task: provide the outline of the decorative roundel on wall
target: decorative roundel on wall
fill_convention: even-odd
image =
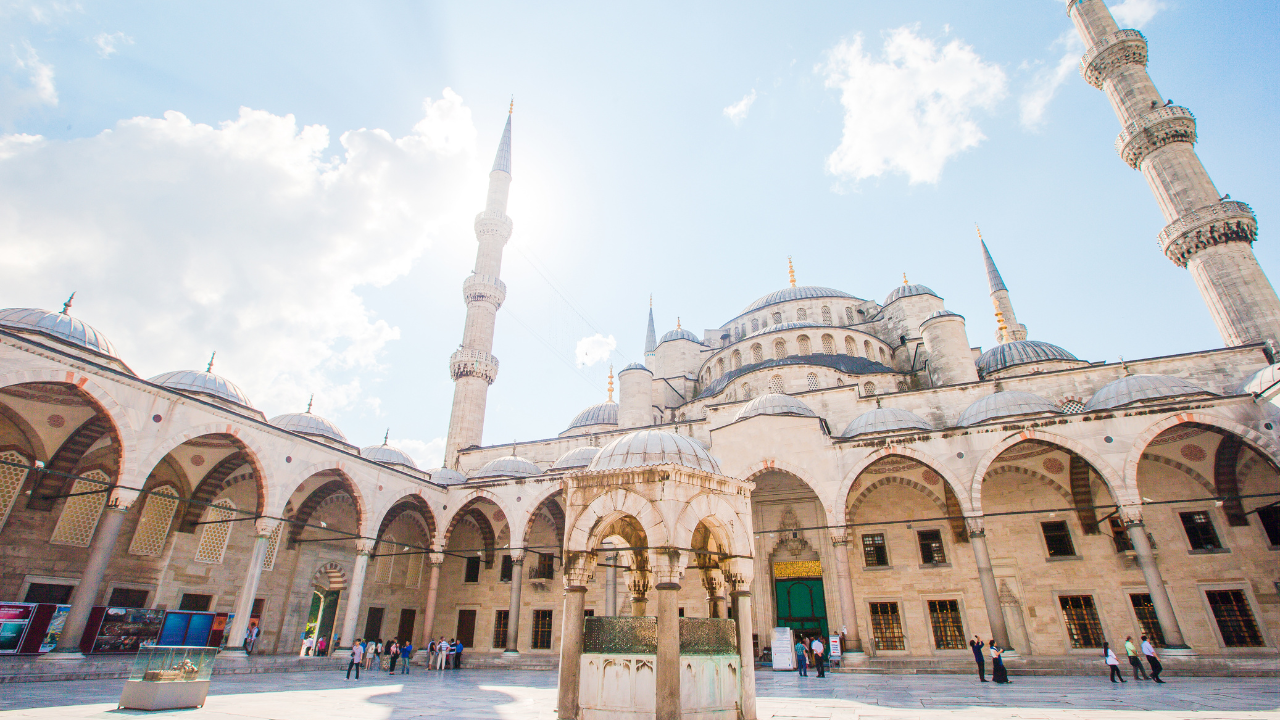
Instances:
[[[162,415],[158,414],[154,414],[152,417],[153,422],[158,423],[162,422],[163,418]]]
[[[522,501],[522,497],[517,496],[516,501],[518,503]]]
[[[1042,463],[1042,467],[1048,472],[1054,474],[1062,473],[1065,469],[1064,463],[1060,460],[1056,458],[1051,457],[1045,459]]]
[[[964,457],[964,453],[962,452],[957,452],[956,458],[963,459]]]
[[[923,479],[927,484],[935,486],[941,482],[942,478],[938,473],[931,469],[925,469],[923,473]]]
[[[379,491],[381,491],[385,488],[382,487],[384,486],[380,484],[377,487],[378,492]]]
[[[65,426],[66,420],[62,415],[56,414],[52,414],[48,416],[47,421],[46,421],[49,427],[54,428],[61,428]]]
[[[505,522],[505,514],[500,508],[494,512],[493,517],[494,522]]]
[[[190,462],[193,466],[198,467],[202,466],[206,461],[205,456],[197,454],[191,457]]]
[[[1207,456],[1206,451],[1200,446],[1193,444],[1188,444],[1181,447],[1180,453],[1184,459],[1195,462],[1199,462],[1205,460]]]
[[[287,463],[291,463],[292,461],[292,457],[290,456],[286,456],[285,461]]]

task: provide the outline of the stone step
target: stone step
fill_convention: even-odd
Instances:
[[[132,656],[92,656],[76,660],[43,661],[31,656],[0,657],[0,683],[38,682],[106,679],[122,679],[128,677]],[[271,656],[259,655],[248,658],[219,656],[215,659],[213,675],[222,675],[285,672],[331,671],[344,670],[347,664],[347,658],[325,657]]]

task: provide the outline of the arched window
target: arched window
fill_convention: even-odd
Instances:
[[[833,320],[832,313],[830,307],[824,305],[821,310],[822,320],[823,324],[828,325],[833,325]]]
[[[74,496],[67,499],[49,542],[53,544],[86,547],[90,545],[102,512],[106,504],[108,493],[81,494],[103,489],[110,480],[109,476],[101,470],[93,470],[82,474],[84,479],[78,479],[72,484],[70,494]],[[98,480],[98,484],[86,480]]]
[[[722,357],[717,360],[716,371],[716,376],[718,377],[723,376],[725,369],[725,359]]]
[[[781,338],[774,341],[774,349],[775,359],[783,359],[787,357],[787,353],[785,340]]]
[[[836,354],[834,339],[832,335],[828,334],[824,334],[822,337],[823,352],[826,354],[832,355]]]
[[[163,551],[173,517],[178,505],[179,494],[174,488],[167,486],[156,490],[147,496],[128,552],[133,555],[154,557],[160,555]]]
[[[803,321],[807,320],[807,309],[802,307],[796,310],[796,316],[798,321]]]
[[[781,375],[774,375],[771,379],[769,385],[770,392],[780,394],[784,393],[784,385]]]
[[[836,381],[836,387],[840,387],[844,386],[844,383],[843,378],[837,378]]]
[[[854,311],[852,307],[845,307],[845,314],[848,324],[852,324],[855,322],[854,317]]]
[[[887,365],[888,361],[885,349],[882,347],[878,349],[879,351],[879,355],[881,364]]]
[[[875,395],[875,384],[869,381],[864,384],[863,389],[864,393],[864,397],[869,397]]]
[[[819,383],[818,378],[816,374],[811,372],[806,375],[807,385],[809,390],[815,390],[819,389]]]
[[[764,361],[762,345],[756,342],[751,349],[753,363],[760,363]]]
[[[757,318],[752,318],[751,323],[751,329],[753,333],[759,330],[759,322]]]
[[[732,354],[732,367],[734,370],[739,369],[742,365],[742,357],[740,351],[735,349]]]
[[[397,541],[395,537],[387,534],[379,545],[376,571],[375,576],[375,582],[379,584],[390,584],[393,573]]]
[[[216,502],[206,510],[201,536],[194,559],[198,562],[216,564],[222,564],[228,542],[230,530],[233,524],[229,521],[236,517],[235,506],[230,500],[225,498]]]
[[[3,527],[12,509],[15,505],[29,471],[25,469],[8,465],[0,465],[0,528]],[[9,450],[0,453],[0,460],[21,465],[31,465],[30,461],[23,455],[13,450]]]
[[[264,571],[269,571],[273,570],[275,562],[284,523],[277,524],[269,537],[267,551],[264,557],[262,567]]]
[[[847,355],[852,356],[857,356],[856,343],[851,336],[846,336],[845,341],[845,350]]]
[[[732,402],[736,401],[737,397],[736,396],[736,390],[732,389],[731,388],[727,396],[727,401]]]
[[[907,382],[900,379],[897,384],[897,390],[900,392],[904,392],[908,390],[909,386]]]
[[[772,316],[773,321],[774,325],[782,323],[782,316],[780,312],[774,312]]]
[[[811,354],[810,340],[807,335],[802,335],[797,338],[798,343],[799,353],[801,355],[807,355]]]
[[[869,359],[874,360],[874,355],[871,344],[868,340],[864,340],[864,344],[865,356]]]

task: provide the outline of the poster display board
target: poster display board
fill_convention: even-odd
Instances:
[[[778,627],[773,629],[772,648],[773,671],[781,671],[796,670],[795,646],[795,640],[793,630],[789,627]]]
[[[828,639],[828,663],[833,666],[838,666],[840,662],[842,654],[841,635],[830,635]]]
[[[157,645],[165,646],[208,646],[216,614],[212,612],[178,611],[168,611],[164,617]]]
[[[28,626],[35,609],[35,605],[26,603],[0,603],[0,654],[16,654],[19,650],[23,640],[27,632]]]
[[[41,604],[38,609],[29,632],[39,638],[39,643],[32,648],[28,649],[33,638],[29,637],[23,648],[23,652],[46,653],[55,649],[61,637],[65,622],[71,608],[70,604],[62,605]]]
[[[164,616],[163,610],[123,608],[106,608],[103,615],[92,649],[92,653],[136,653],[140,647],[148,647],[156,644]]]

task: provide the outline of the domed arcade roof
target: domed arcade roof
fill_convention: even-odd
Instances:
[[[191,371],[170,371],[149,379],[150,382],[175,390],[210,395],[241,406],[252,408],[252,404],[242,390],[232,382],[211,372]]]
[[[451,469],[441,467],[433,469],[427,471],[433,482],[443,485],[451,485],[466,483],[466,476],[459,472]]]
[[[622,369],[619,374],[633,370],[642,370],[651,374],[652,376],[653,371],[643,364],[638,362],[633,362]]]
[[[702,341],[693,333],[688,330],[679,327],[664,334],[659,340],[658,346],[666,342],[681,339],[692,341],[698,344],[702,344]]]
[[[866,434],[906,430],[919,430],[930,431],[934,429],[929,422],[912,412],[895,408],[878,408],[857,417],[847,425],[845,429],[840,433],[840,437],[850,438]]]
[[[768,294],[758,299],[745,308],[740,314],[746,314],[764,307],[789,301],[832,297],[833,298],[857,299],[851,294],[835,289],[817,286],[792,286]]]
[[[605,402],[586,408],[576,416],[567,429],[571,430],[576,428],[597,425],[618,425],[618,405],[613,402]]]
[[[611,470],[667,464],[678,465],[716,474],[721,473],[718,462],[699,444],[686,437],[673,433],[655,430],[642,430],[625,435],[605,446],[587,468],[592,471]]]
[[[513,455],[502,457],[488,462],[468,476],[472,479],[495,477],[529,477],[541,474],[541,470],[533,462],[518,456]]]
[[[119,359],[116,349],[107,338],[92,327],[78,319],[64,313],[54,312],[32,308],[11,308],[0,310],[0,326],[8,329],[38,333],[85,349],[104,356]]]
[[[1138,401],[1197,394],[1209,394],[1207,391],[1183,379],[1165,375],[1139,374],[1118,379],[1100,388],[1085,405],[1085,411],[1090,411],[1122,407]]]
[[[365,447],[360,450],[361,456],[373,461],[384,464],[401,465],[417,469],[416,463],[406,452],[385,443],[380,445]]]
[[[1280,364],[1273,364],[1259,370],[1237,388],[1236,394],[1259,394],[1266,390],[1280,381]]]
[[[601,447],[584,446],[569,451],[556,460],[552,467],[553,470],[558,470],[585,467],[600,453]]]
[[[270,424],[284,430],[301,434],[324,437],[334,440],[345,445],[352,446],[335,424],[326,419],[308,412],[279,415],[269,420]]]
[[[1039,413],[1059,413],[1060,409],[1042,397],[1031,393],[1019,391],[1006,391],[995,393],[980,399],[965,409],[956,424],[962,427],[970,426],[998,418]]]
[[[922,322],[922,325],[934,320],[937,319],[949,317],[955,317],[964,320],[963,316],[957,313],[943,309],[944,310],[939,310],[932,313]]]
[[[737,413],[735,420],[740,420],[759,415],[790,415],[810,417],[817,417],[816,413],[799,399],[784,394],[771,393],[760,396],[750,401]]]
[[[1030,340],[1021,340],[1001,344],[983,353],[977,361],[979,373],[984,376],[1012,366],[1030,363],[1054,360],[1079,361],[1079,359],[1071,353],[1060,347],[1047,342]]]
[[[896,300],[908,297],[922,295],[930,295],[942,299],[935,292],[926,286],[919,284],[904,284],[894,289],[887,297],[883,305],[887,306]]]

